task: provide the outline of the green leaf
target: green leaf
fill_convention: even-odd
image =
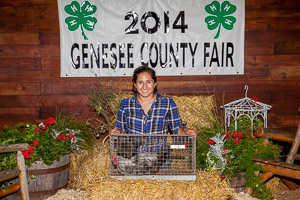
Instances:
[[[88,16],[93,14],[97,11],[97,7],[95,5],[91,5],[89,1],[84,1],[82,4],[81,10],[83,15],[84,16]]]
[[[220,22],[217,17],[213,16],[209,16],[205,18],[205,22],[207,23],[207,27],[209,30],[213,30],[217,28]]]
[[[227,17],[222,18],[222,25],[225,29],[230,30],[234,29],[233,28],[234,23],[236,22],[236,18],[231,16],[227,16]]]
[[[205,11],[210,14],[218,16],[220,15],[220,3],[217,1],[213,1],[212,3],[205,6]]]
[[[221,15],[224,16],[232,14],[236,11],[236,6],[232,4],[228,1],[224,1],[222,4],[221,9]]]
[[[80,4],[76,1],[72,1],[72,3],[68,5],[67,4],[64,8],[65,12],[69,14],[69,15],[78,16],[80,15]]]
[[[93,30],[96,23],[97,23],[97,19],[93,17],[85,17],[84,20],[83,26],[86,30],[91,31]]]
[[[78,22],[78,18],[76,17],[68,17],[65,19],[65,23],[68,25],[68,29],[71,31],[75,31],[77,28],[78,30],[78,28],[80,24]]]

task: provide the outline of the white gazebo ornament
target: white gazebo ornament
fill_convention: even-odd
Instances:
[[[245,85],[245,98],[240,99],[229,103],[222,106],[220,107],[225,109],[225,128],[227,132],[227,127],[231,126],[229,125],[232,117],[235,123],[235,132],[237,129],[237,119],[242,116],[247,116],[251,121],[251,134],[253,134],[253,121],[259,117],[263,119],[265,129],[267,126],[267,111],[268,111],[273,107],[271,106],[260,102],[255,98],[251,99],[247,97],[248,87],[249,86]]]

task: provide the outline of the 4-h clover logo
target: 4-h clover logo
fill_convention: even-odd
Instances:
[[[73,16],[67,17],[64,22],[68,25],[68,29],[71,31],[75,31],[80,25],[82,35],[86,41],[88,39],[84,33],[84,29],[91,31],[93,30],[96,23],[97,23],[97,19],[95,17],[89,16],[95,13],[97,9],[97,7],[93,5],[91,5],[89,1],[84,1],[81,5],[77,2],[72,0],[71,4],[65,6],[64,8],[65,12]]]
[[[218,26],[218,31],[214,38],[215,40],[219,37],[221,26],[228,30],[232,30],[233,28],[234,23],[236,22],[236,18],[232,16],[227,16],[233,14],[236,10],[236,6],[229,3],[231,2],[227,1],[224,1],[220,8],[220,3],[217,1],[213,1],[212,3],[205,6],[205,11],[214,16],[206,16],[205,21],[209,30],[213,30],[217,28]]]

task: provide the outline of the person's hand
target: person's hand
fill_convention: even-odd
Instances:
[[[117,134],[121,134],[123,132],[119,129],[112,129],[109,131],[109,135]]]
[[[197,137],[197,132],[195,130],[188,128],[185,127],[184,129],[184,133],[187,135],[193,135]]]

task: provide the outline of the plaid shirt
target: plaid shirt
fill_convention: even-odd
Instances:
[[[167,134],[169,129],[171,130],[173,134],[178,134],[179,127],[183,127],[184,125],[181,120],[178,111],[178,109],[173,99],[162,96],[158,93],[156,93],[156,98],[154,102],[146,115],[138,100],[136,95],[132,97],[122,100],[118,112],[118,118],[116,122],[116,128],[120,129],[126,134]]]

